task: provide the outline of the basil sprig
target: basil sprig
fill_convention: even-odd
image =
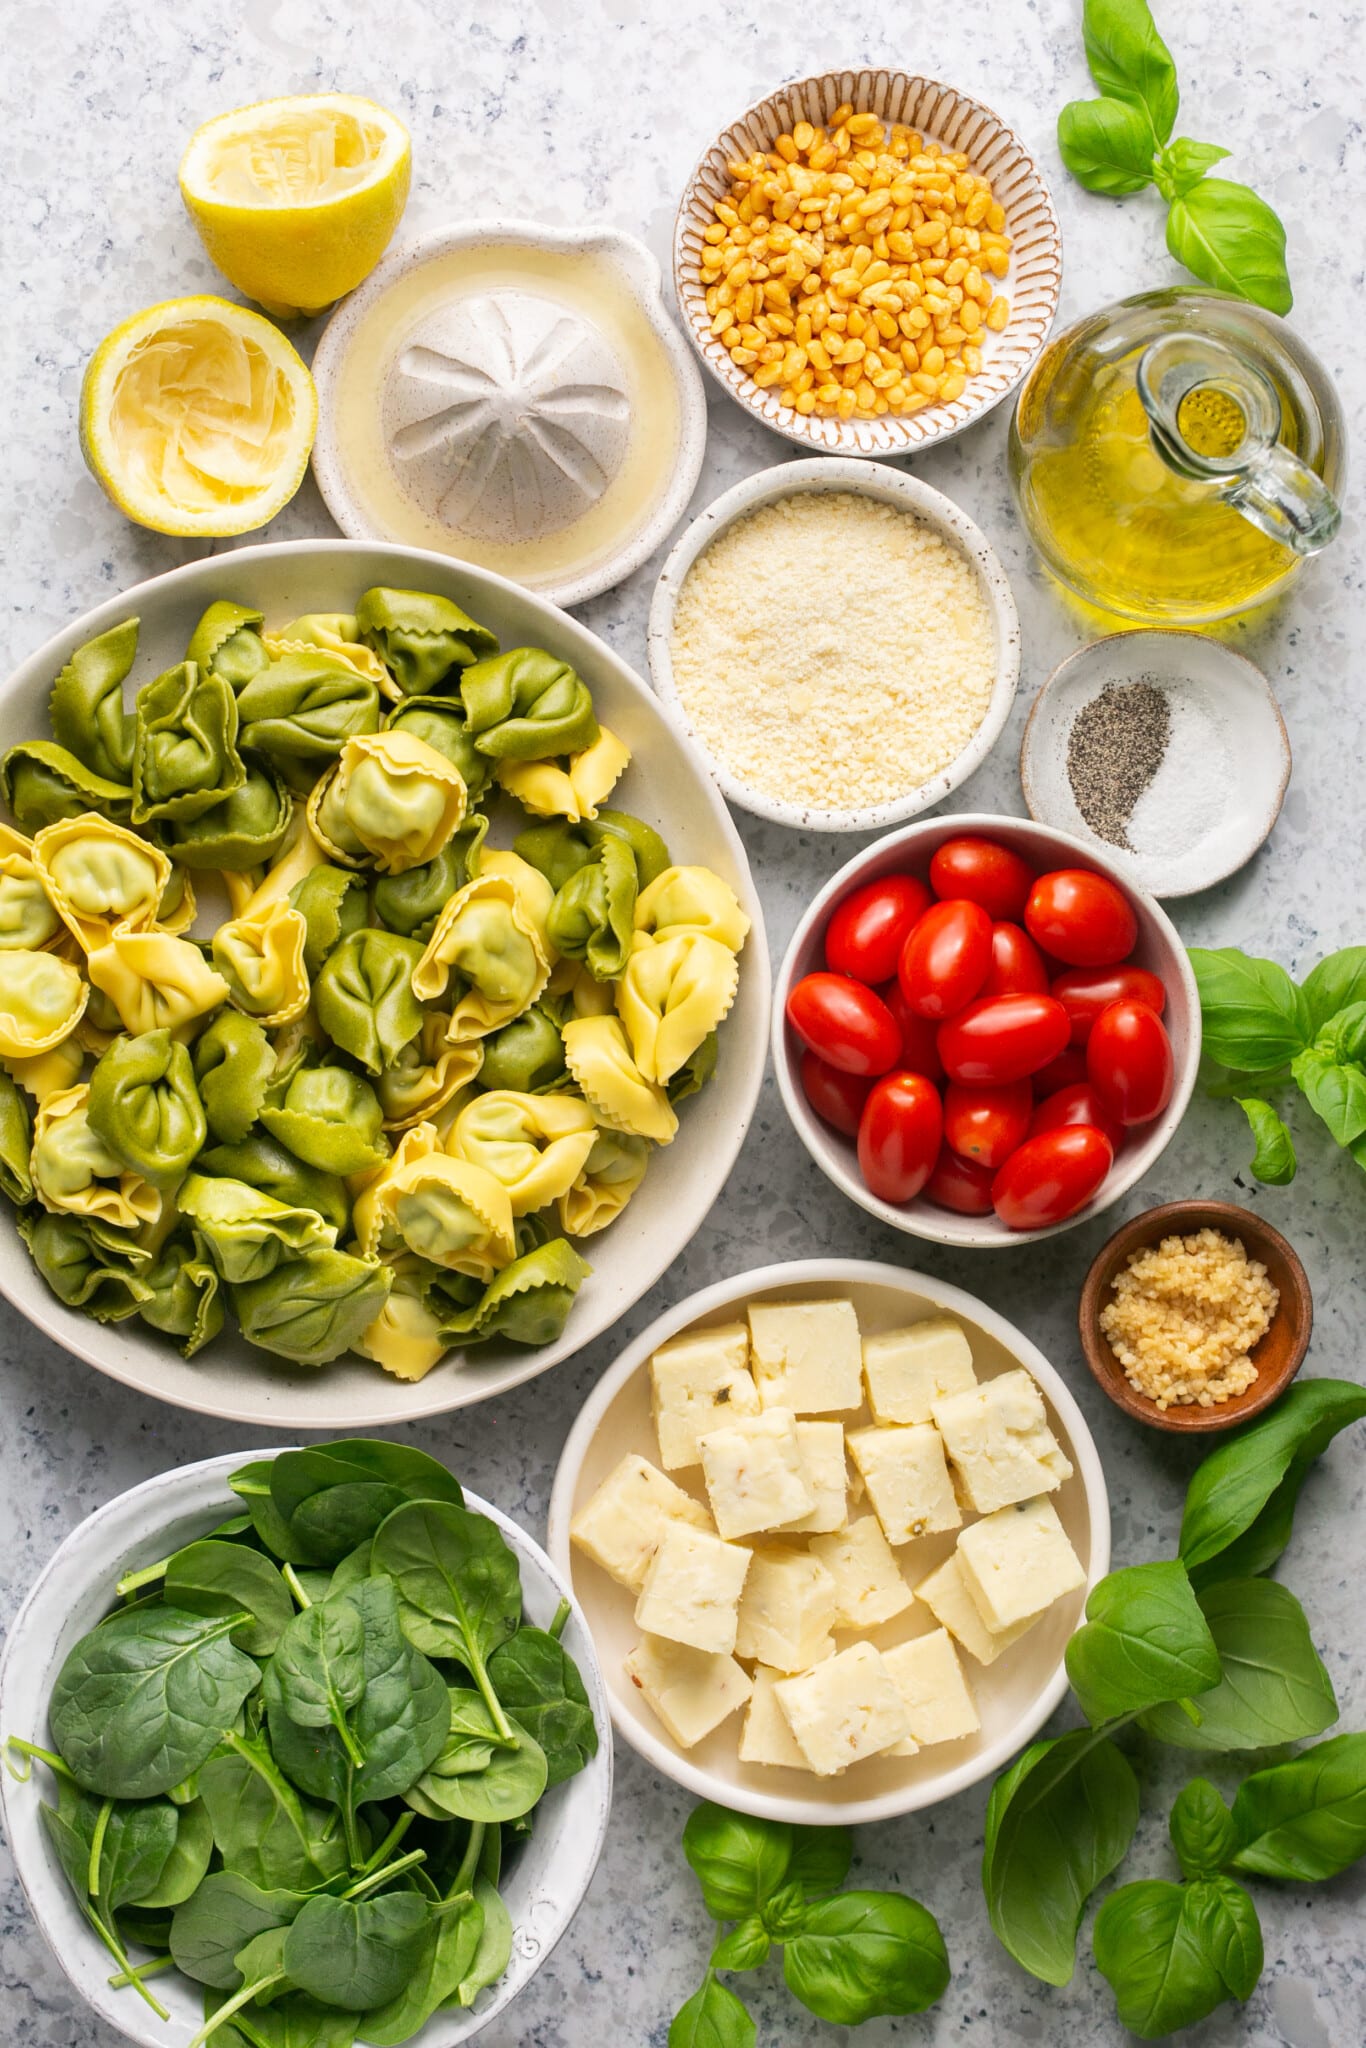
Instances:
[[[1203,281],[1284,315],[1293,300],[1285,260],[1285,229],[1272,208],[1248,187],[1207,173],[1230,153],[1220,146],[1172,136],[1180,101],[1175,62],[1157,29],[1146,0],[1084,0],[1083,34],[1088,66],[1102,97],[1066,104],[1058,119],[1058,142],[1065,166],[1086,189],[1111,197],[1127,196],[1153,185],[1168,205],[1167,245],[1172,256]]]

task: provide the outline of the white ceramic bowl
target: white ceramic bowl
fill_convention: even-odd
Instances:
[[[109,1610],[119,1576],[152,1562],[216,1526],[233,1504],[226,1480],[248,1454],[229,1454],[162,1474],[114,1498],[69,1533],[36,1581],[14,1621],[0,1667],[0,1735],[48,1742],[47,1707],[54,1681],[70,1649]],[[529,1982],[566,1930],[586,1894],[603,1847],[610,1813],[613,1768],[605,1684],[582,1611],[575,1605],[562,1638],[580,1669],[600,1733],[599,1752],[577,1776],[547,1793],[537,1812],[536,1830],[509,1873],[503,1894],[516,1930],[509,1970],[466,2013],[440,2013],[415,2039],[418,2048],[453,2048],[477,2035]],[[75,1991],[102,2019],[144,2048],[185,2048],[204,2021],[200,1989],[173,1972],[156,1979],[157,1994],[172,2016],[163,2024],[134,1994],[109,1988],[110,1960],[77,1908],[40,1820],[40,1802],[52,1798],[52,1780],[37,1763],[32,1778],[21,1785],[0,1770],[0,1808],[20,1881],[40,1930]],[[497,1509],[467,1492],[467,1504],[493,1521],[518,1558],[527,1619],[545,1627],[571,1589],[538,1545]]]
[[[926,76],[870,69],[822,73],[782,87],[757,103],[726,128],[701,156],[683,192],[674,229],[674,281],[686,332],[705,365],[737,402],[778,433],[813,450],[852,455],[913,454],[957,433],[992,410],[1019,385],[1044,346],[1056,311],[1061,281],[1062,233],[1040,169],[1019,137],[999,116],[976,100]],[[699,267],[705,231],[714,218],[714,206],[731,188],[730,161],[772,149],[775,138],[803,120],[820,127],[846,102],[887,122],[907,124],[948,151],[967,154],[973,170],[990,177],[1014,243],[1009,274],[997,287],[1010,298],[1010,317],[1002,335],[990,337],[981,369],[958,400],[911,414],[849,421],[801,415],[781,403],[777,388],[761,389],[713,334]]]
[[[796,928],[778,974],[773,1007],[773,1055],[778,1084],[788,1115],[811,1157],[835,1186],[875,1217],[907,1235],[947,1245],[978,1248],[1015,1248],[1091,1221],[1149,1173],[1175,1133],[1192,1094],[1200,1061],[1201,1025],[1198,994],[1183,942],[1157,901],[1134,885],[1118,861],[1095,845],[1029,820],[986,814],[956,814],[920,823],[889,835],[851,859],[815,897]],[[856,888],[895,872],[927,877],[930,860],[941,842],[966,834],[986,836],[1016,851],[1040,872],[1062,867],[1087,867],[1106,876],[1125,892],[1139,921],[1134,962],[1159,974],[1166,988],[1165,1022],[1176,1059],[1172,1098],[1159,1119],[1130,1131],[1110,1173],[1093,1201],[1063,1222],[1033,1231],[1011,1231],[995,1216],[963,1216],[920,1197],[902,1206],[889,1203],[867,1189],[859,1169],[854,1142],[818,1117],[807,1100],[797,1070],[802,1047],[785,1018],[787,995],[803,974],[824,967],[823,934],[832,911]]]
[[[747,477],[720,496],[692,522],[669,553],[656,585],[648,625],[648,652],[652,680],[730,801],[754,814],[795,829],[834,832],[868,832],[901,823],[943,800],[980,766],[1001,734],[1017,690],[1020,661],[1020,627],[1009,579],[984,534],[952,500],[910,474],[881,462],[829,457],[781,464]],[[992,618],[995,678],[985,715],[962,753],[932,779],[894,800],[861,808],[823,809],[788,803],[743,783],[695,732],[678,691],[670,653],[679,594],[696,559],[728,527],[762,506],[803,492],[857,493],[916,517],[965,555],[973,565]]]
[[[548,1546],[581,1603],[603,1668],[613,1720],[619,1733],[653,1768],[693,1793],[747,1813],[804,1824],[863,1824],[917,1811],[947,1799],[995,1771],[1035,1734],[1066,1693],[1065,1650],[1090,1590],[1110,1567],[1109,1501],[1100,1460],[1083,1416],[1060,1374],[1022,1333],[976,1297],[927,1275],[880,1263],[835,1259],[814,1259],[765,1267],[706,1288],[670,1309],[636,1340],[598,1383],[571,1431],[557,1470],[550,1508]],[[647,1360],[660,1343],[693,1326],[733,1321],[754,1298],[818,1298],[833,1293],[851,1298],[864,1331],[887,1330],[943,1311],[966,1324],[979,1379],[1024,1365],[1040,1386],[1054,1430],[1076,1469],[1052,1498],[1087,1574],[1087,1587],[1065,1598],[989,1668],[962,1658],[983,1724],[978,1735],[924,1748],[913,1759],[870,1758],[835,1779],[738,1761],[739,1716],[733,1716],[690,1752],[675,1745],[624,1673],[624,1659],[640,1638],[633,1619],[634,1596],[569,1544],[569,1522],[623,1456],[634,1451],[658,1463]],[[953,1534],[918,1539],[912,1579],[934,1568],[954,1548]],[[905,1614],[875,1633],[874,1642],[887,1647],[909,1632]],[[909,1633],[925,1633],[934,1622],[924,1608],[911,1611]],[[682,1485],[700,1478],[695,1471],[673,1475]]]
[[[444,593],[498,633],[505,646],[540,642],[571,661],[590,687],[603,718],[629,744],[634,759],[620,788],[620,801],[661,830],[677,860],[710,864],[733,886],[751,920],[734,1007],[723,1028],[717,1076],[682,1112],[680,1136],[654,1159],[641,1189],[621,1218],[586,1246],[591,1267],[562,1337],[539,1350],[499,1342],[449,1357],[420,1383],[405,1384],[351,1353],[322,1369],[294,1368],[228,1333],[187,1363],[168,1339],[136,1320],[104,1326],[61,1304],[41,1280],[6,1213],[0,1221],[0,1291],[45,1333],[112,1378],[180,1406],[272,1428],[375,1430],[486,1399],[549,1368],[599,1335],[645,1293],[697,1230],[725,1183],[757,1100],[766,1058],[770,973],[761,910],[741,841],[712,781],[692,757],[649,690],[612,649],[569,616],[497,576],[435,555],[349,541],[308,541],[243,549],[199,560],[110,599],[51,638],[0,687],[0,724],[7,741],[47,734],[47,697],[52,681],[75,647],[133,613],[141,616],[138,679],[179,661],[199,614],[215,598],[236,598],[280,622],[307,612],[347,610],[370,584],[389,584]]]
[[[532,557],[507,570],[513,578],[558,605],[576,605],[622,581],[655,551],[685,512],[700,473],[706,443],[706,404],[702,377],[666,309],[660,265],[642,241],[615,228],[567,229],[519,219],[494,218],[453,224],[391,250],[361,286],[340,304],[321,338],[312,364],[319,397],[318,431],[312,457],[313,471],[330,512],[343,532],[356,539],[399,540],[400,534],[376,531],[376,512],[366,507],[348,472],[348,444],[355,445],[360,422],[338,398],[347,356],[368,313],[427,269],[458,253],[505,246],[526,251],[533,263],[538,255],[580,254],[600,265],[658,341],[663,373],[672,379],[678,439],[667,461],[656,461],[653,495],[618,541],[587,552],[579,565],[540,570]],[[495,319],[490,358],[506,381],[499,400],[504,428],[516,439],[518,412],[537,395],[534,362],[524,377],[520,347],[505,312]],[[382,429],[375,423],[376,459],[385,460]],[[469,551],[452,530],[449,551],[457,556]],[[573,414],[566,408],[550,423],[558,432]],[[505,283],[516,318],[517,279]],[[583,404],[581,387],[566,395],[570,408]],[[523,279],[521,305],[537,283]],[[573,457],[569,468],[577,474],[583,456]],[[553,282],[539,288],[554,300]]]

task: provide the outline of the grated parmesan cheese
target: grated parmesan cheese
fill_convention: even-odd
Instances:
[[[953,762],[972,739],[987,711],[995,676],[994,634],[988,601],[974,566],[965,555],[913,515],[856,493],[811,491],[766,504],[722,532],[696,560],[678,596],[670,654],[679,698],[700,741],[735,778],[760,794],[813,808],[842,810],[882,803],[910,793]]]

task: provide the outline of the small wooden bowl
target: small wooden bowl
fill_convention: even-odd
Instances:
[[[1161,1204],[1131,1219],[1110,1238],[1090,1266],[1079,1301],[1079,1332],[1088,1368],[1112,1401],[1126,1413],[1149,1426],[1173,1433],[1206,1433],[1234,1428],[1274,1403],[1297,1373],[1309,1347],[1313,1317],[1312,1293],[1304,1267],[1288,1241],[1253,1212],[1219,1200]],[[1100,1326],[1100,1312],[1111,1296],[1111,1283],[1124,1268],[1131,1253],[1152,1246],[1168,1235],[1188,1235],[1208,1226],[1241,1241],[1249,1257],[1262,1262],[1278,1292],[1279,1303],[1269,1329],[1251,1353],[1258,1376],[1244,1392],[1210,1408],[1193,1404],[1162,1409],[1132,1387]]]

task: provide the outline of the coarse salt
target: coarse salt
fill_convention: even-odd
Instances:
[[[964,553],[910,513],[855,493],[811,491],[767,503],[721,533],[696,560],[678,595],[670,650],[675,682],[682,705],[700,741],[737,780],[763,795],[818,809],[847,810],[891,801],[918,788],[957,759],[984,720],[995,680],[994,634],[989,603],[975,567]]]

